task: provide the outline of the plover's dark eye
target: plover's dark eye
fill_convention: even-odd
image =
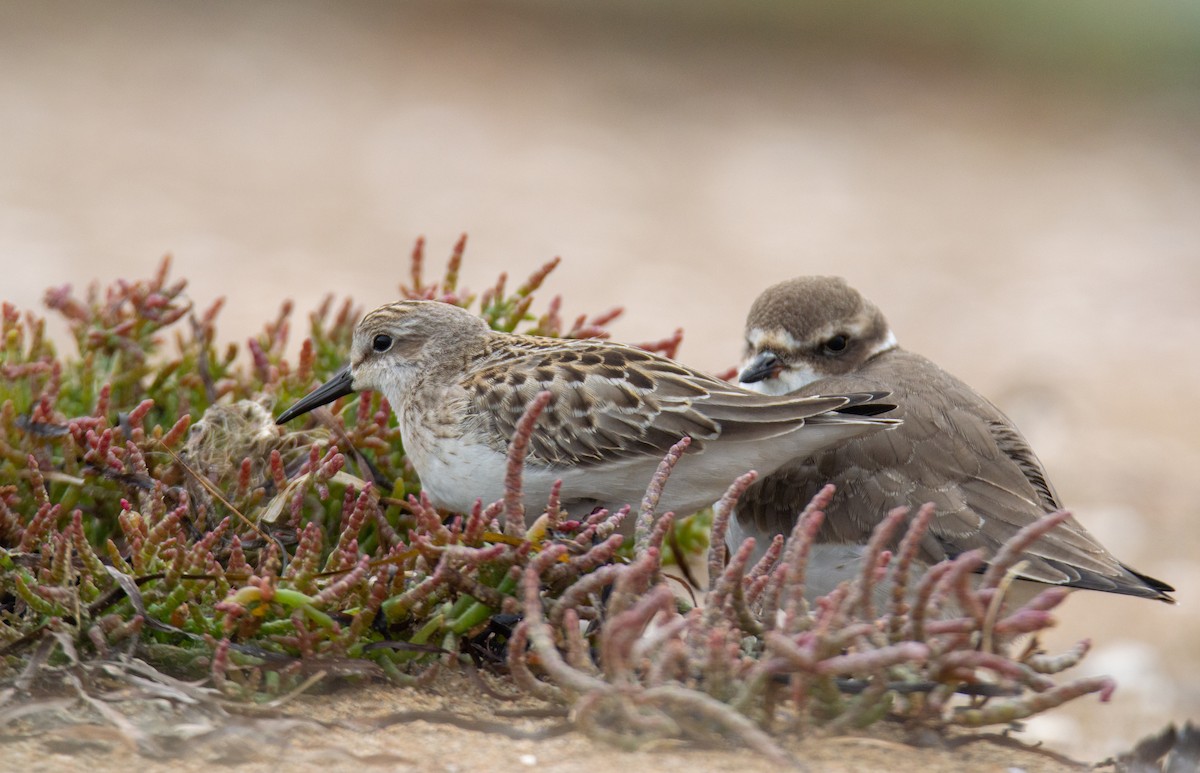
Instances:
[[[392,338],[385,334],[380,334],[375,336],[372,343],[373,349],[377,352],[385,352],[390,348],[393,342]]]
[[[834,336],[825,342],[824,348],[827,353],[835,354],[840,353],[846,349],[848,344],[848,340],[847,336],[838,334]]]

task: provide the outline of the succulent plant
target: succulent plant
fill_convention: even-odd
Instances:
[[[552,497],[540,514],[519,509],[522,453],[548,394],[532,403],[511,444],[506,498],[463,513],[440,513],[421,492],[386,400],[368,393],[318,411],[303,429],[284,431],[272,422],[272,407],[298,397],[343,362],[360,309],[328,297],[311,316],[294,364],[287,354],[294,311],[290,302],[244,347],[216,348],[220,300],[198,312],[164,262],[153,278],[74,295],[68,286],[48,291],[45,304],[67,321],[78,352],[62,356],[46,336],[44,319],[3,304],[0,357],[0,673],[11,701],[30,688],[30,673],[83,659],[143,664],[176,674],[205,674],[229,698],[252,699],[293,690],[317,673],[415,682],[431,667],[469,663],[510,672],[516,686],[545,700],[568,703],[581,729],[626,745],[648,738],[726,736],[783,760],[776,734],[863,727],[887,716],[932,728],[1008,723],[1094,691],[1106,700],[1114,685],[1104,678],[1059,683],[1050,678],[1082,659],[1087,643],[1056,657],[1045,656],[1028,636],[1053,624],[1050,612],[1066,595],[1052,588],[1016,610],[1003,605],[1006,572],[1024,548],[1062,516],[1050,516],[1016,537],[976,583],[983,558],[971,552],[914,578],[910,563],[931,511],[896,510],[880,525],[859,578],[810,605],[803,592],[806,559],[830,492],[818,496],[785,540],[781,535],[754,567],[746,544],[727,556],[724,534],[731,509],[754,475],[738,477],[711,516],[690,519],[672,535],[674,516],[656,513],[657,497],[687,439],[666,456],[639,509],[570,520]],[[536,312],[535,295],[559,261],[555,258],[511,292],[505,277],[476,295],[458,286],[465,237],[458,242],[440,281],[425,283],[423,242],[417,242],[403,295],[473,307],[495,329],[568,337],[603,336],[620,309],[565,322],[559,296]],[[707,550],[708,586],[699,605],[664,576],[663,555]],[[646,347],[674,357],[681,332]],[[617,526],[628,517],[636,520],[634,543],[627,546]],[[886,581],[892,590],[887,608],[875,608],[876,586]],[[906,529],[894,556],[882,546]]]

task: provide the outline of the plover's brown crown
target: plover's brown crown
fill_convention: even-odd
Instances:
[[[902,425],[894,431],[855,438],[791,463],[755,483],[738,504],[735,535],[764,537],[789,530],[803,506],[828,482],[838,487],[817,540],[823,544],[864,544],[877,523],[892,507],[934,503],[938,511],[921,546],[922,560],[929,564],[979,547],[991,554],[1021,528],[1062,506],[1042,464],[1013,423],[988,400],[926,358],[899,348],[880,310],[837,277],[804,277],[772,286],[754,302],[746,324],[747,352],[740,379],[765,393],[803,396],[826,392],[888,391]],[[1073,517],[1033,545],[1020,576],[1040,582],[1169,600],[1170,585],[1131,570],[1110,554]]]

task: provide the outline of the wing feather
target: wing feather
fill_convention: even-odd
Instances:
[[[583,466],[600,464],[634,456],[661,456],[684,435],[694,439],[689,453],[703,452],[706,442],[718,439],[761,440],[793,431],[807,422],[876,422],[858,415],[841,416],[827,413],[846,406],[877,412],[887,408],[871,404],[882,395],[865,393],[842,396],[769,396],[753,393],[645,351],[605,341],[497,336],[475,361],[461,384],[467,394],[473,419],[486,425],[485,437],[511,438],[527,405],[540,391],[548,390],[555,396],[536,427],[530,445],[530,461],[550,466]]]
[[[797,512],[828,482],[839,488],[817,540],[838,543],[863,543],[889,509],[902,505],[916,507],[930,501],[938,509],[920,549],[922,560],[932,563],[978,547],[991,555],[1021,528],[1062,507],[1042,465],[1023,437],[998,409],[972,389],[921,356],[895,349],[875,369],[870,365],[852,376],[826,378],[794,394],[875,389],[891,392],[903,424],[895,430],[862,436],[795,464],[756,484],[739,503],[738,517],[760,532],[782,533],[794,522]],[[1145,580],[1122,565],[1072,517],[1028,550],[1022,576],[1044,582],[1154,596],[1161,590],[1148,591]]]

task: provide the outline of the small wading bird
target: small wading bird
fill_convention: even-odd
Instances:
[[[686,514],[708,506],[741,474],[753,468],[766,475],[790,459],[811,455],[830,445],[896,425],[894,420],[873,416],[892,407],[879,402],[886,394],[872,392],[822,396],[772,396],[753,393],[638,348],[595,339],[572,340],[535,337],[493,331],[479,318],[461,308],[438,301],[405,301],[383,306],[365,316],[354,332],[350,365],[287,410],[277,419],[279,424],[357,390],[381,391],[395,410],[405,447],[426,492],[437,506],[456,512],[469,511],[478,497],[489,503],[503,497],[507,446],[526,407],[543,389],[553,396],[533,430],[524,464],[524,502],[527,508],[544,507],[554,481],[562,479],[561,503],[576,518],[602,507],[613,510],[641,500],[647,484],[668,449],[686,435],[692,442],[665,486],[657,511]]]
[[[746,357],[739,376],[741,383],[766,395],[810,395],[822,392],[887,392],[898,407],[891,415],[903,421],[894,431],[858,437],[811,455],[798,456],[776,473],[758,479],[738,502],[728,541],[735,546],[748,536],[756,537],[760,553],[773,535],[789,532],[802,509],[827,482],[837,488],[817,538],[809,570],[809,594],[817,597],[859,572],[858,560],[875,526],[891,508],[934,503],[937,512],[921,545],[920,561],[928,565],[979,547],[989,556],[1020,529],[1062,506],[1044,468],[1014,424],[985,398],[926,358],[900,348],[882,313],[840,278],[804,276],[768,288],[753,304],[746,323]],[[1032,545],[1017,578],[1046,584],[1105,591],[1173,602],[1170,585],[1130,569],[1106,550],[1072,517]],[[1038,589],[1026,586],[1021,596]]]

